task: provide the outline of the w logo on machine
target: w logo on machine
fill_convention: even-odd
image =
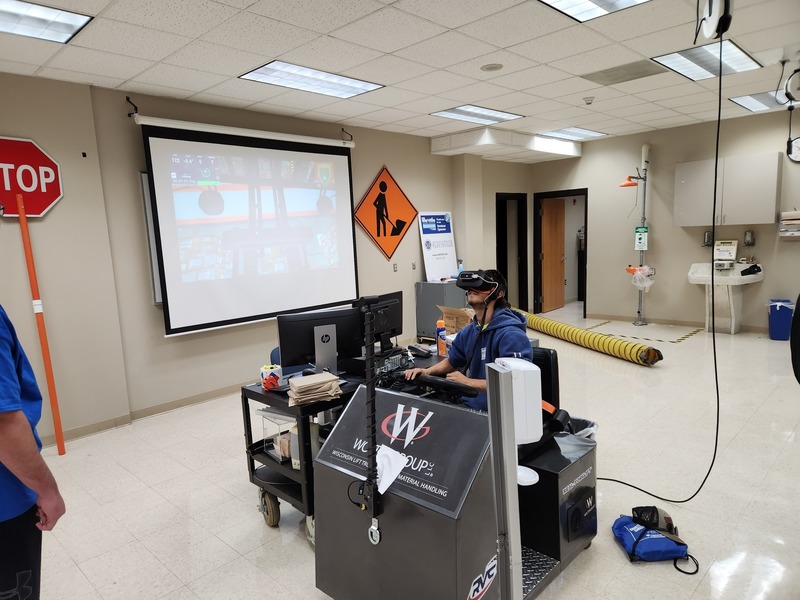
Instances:
[[[404,404],[398,404],[396,412],[386,417],[381,424],[381,430],[386,436],[390,438],[390,444],[397,440],[404,439],[403,449],[407,448],[412,442],[423,438],[428,435],[430,431],[430,427],[425,425],[433,415],[433,412],[427,412],[419,423],[418,420],[422,416],[419,412],[418,408],[414,407],[407,411]],[[391,431],[388,429],[391,425]]]
[[[487,563],[484,573],[474,579],[470,586],[470,595],[468,596],[468,600],[479,600],[488,590],[496,576],[497,572],[497,554]]]

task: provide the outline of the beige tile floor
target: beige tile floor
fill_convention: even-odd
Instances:
[[[235,395],[140,420],[123,427],[69,442],[64,457],[49,447],[43,451],[66,496],[68,512],[53,532],[44,534],[43,600],[327,599],[314,585],[314,552],[305,539],[303,516],[283,502],[279,528],[267,528],[257,508],[257,490],[247,479],[239,397]],[[598,481],[599,532],[594,541],[539,597],[544,599],[739,600],[791,599],[800,597],[800,523],[795,513],[800,492],[800,441],[797,430],[800,419],[800,387],[791,374],[788,342],[773,341],[765,334],[742,333],[716,336],[720,389],[720,429],[716,463],[702,490],[689,502],[674,505],[616,483]],[[600,477],[619,478],[669,499],[686,499],[696,492],[707,472],[714,447],[716,409],[711,335],[702,330],[678,342],[691,328],[582,320],[578,303],[546,316],[604,333],[660,340],[647,342],[661,350],[665,359],[650,369],[529,331],[559,353],[562,406],[574,415],[598,422],[597,472]],[[667,508],[701,566],[695,577],[679,574],[670,563],[630,564],[611,536],[610,525],[619,514],[646,503]]]

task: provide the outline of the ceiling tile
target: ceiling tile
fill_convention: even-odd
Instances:
[[[320,33],[328,33],[351,22],[383,8],[383,4],[373,0],[282,0],[278,3],[274,0],[261,0],[248,7],[249,11],[267,17]]]
[[[635,133],[639,133],[652,130],[653,128],[649,126],[637,123],[627,123],[614,126],[607,126],[604,132],[609,135],[626,135]]]
[[[40,77],[90,85],[113,89],[122,84],[126,80],[117,78],[100,75],[84,73],[79,73],[72,71],[47,67],[42,67],[35,73]]]
[[[695,118],[685,115],[678,114],[677,116],[661,119],[656,119],[648,122],[649,126],[659,129],[669,127],[674,127],[691,124],[694,124],[698,122]]]
[[[213,95],[220,95],[252,102],[260,102],[285,93],[287,88],[253,81],[236,78],[232,78],[205,90],[205,93]]]
[[[367,105],[376,105],[388,107],[425,98],[426,96],[420,93],[395,87],[386,87],[368,92],[359,96],[359,101]],[[375,110],[374,106],[371,110]]]
[[[21,75],[33,75],[39,67],[36,65],[1,59],[0,60],[0,72]]]
[[[624,93],[637,94],[670,87],[683,85],[686,80],[684,77],[673,72],[669,72],[643,77],[629,81],[610,86]]]
[[[663,117],[676,116],[678,113],[655,103],[643,103],[641,104],[618,108],[607,109],[602,112],[607,115],[618,117],[637,122],[652,116],[652,118]]]
[[[90,49],[66,46],[46,66],[68,70],[124,79],[128,79],[143,71],[153,64],[152,61],[112,54]]]
[[[118,0],[110,5],[103,13],[103,17],[189,37],[196,37],[202,35],[227,21],[237,14],[237,9],[208,0],[193,0],[189,11],[184,0]]]
[[[513,89],[520,90],[525,90],[557,81],[569,78],[569,74],[545,65],[541,65],[492,79],[492,83]]]
[[[482,80],[490,80],[503,75],[515,72],[520,70],[537,66],[537,62],[510,52],[503,50],[498,50],[466,61],[449,66],[446,70]],[[503,65],[502,69],[495,71],[482,71],[481,67],[488,64],[498,64]]]
[[[424,96],[418,100],[413,101],[396,105],[396,108],[407,111],[426,115],[453,107],[453,100],[446,98],[442,98],[435,96]]]
[[[800,27],[796,20],[789,23],[769,29],[742,35],[736,37],[736,43],[743,49],[748,52],[753,53],[771,49],[776,49],[791,48],[794,52],[790,54],[780,52],[782,58],[786,58],[797,57],[798,43],[798,36],[797,32]]]
[[[103,18],[96,18],[80,31],[76,37],[70,42],[70,46],[75,46],[139,57],[144,59],[158,61],[171,54],[191,42],[192,38],[181,36],[166,32]]]
[[[590,106],[600,102],[624,96],[623,92],[610,87],[601,86],[593,88],[585,93],[581,94],[562,95],[559,99],[566,104],[581,106],[586,106],[584,98],[590,96],[594,98]]]
[[[105,7],[113,1],[111,0],[48,0],[46,5],[55,8],[65,9],[85,15],[97,15]]]
[[[570,78],[550,83],[546,85],[538,86],[529,89],[527,91],[538,96],[549,98],[555,98],[567,95],[579,94],[583,97],[589,95],[593,95],[591,92],[602,86],[588,80],[578,77],[570,77]]]
[[[303,112],[305,109],[298,108],[287,104],[272,104],[269,102],[263,102],[255,103],[247,107],[251,110],[259,112],[264,112],[272,115],[295,116]]]
[[[340,74],[384,85],[390,85],[417,77],[434,70],[433,67],[391,55],[384,55],[379,58],[370,61],[353,68],[345,70]]]
[[[453,99],[463,104],[470,103],[479,103],[486,99],[506,94],[510,91],[508,88],[501,87],[488,82],[479,82],[464,87],[446,91],[439,94],[441,97]]]
[[[696,104],[703,102],[717,102],[717,96],[711,92],[699,92],[701,93],[690,94],[656,101],[656,103],[663,107],[672,108]]]
[[[186,90],[178,88],[163,86],[141,82],[127,81],[119,86],[118,89],[133,93],[139,93],[159,97],[175,98],[180,99],[185,99],[194,94],[193,90]]]
[[[618,44],[614,44],[579,54],[550,63],[552,67],[577,75],[583,75],[640,61],[644,58],[637,53]]]
[[[196,40],[165,59],[164,62],[168,64],[190,68],[195,68],[200,64],[204,70],[213,73],[237,77],[263,65],[265,60],[261,55],[250,53],[208,42]]]
[[[397,133],[407,133],[414,129],[413,128],[395,123],[390,123],[379,126],[375,128],[382,131]]]
[[[202,36],[202,40],[264,55],[267,59],[265,63],[272,59],[317,37],[316,33],[260,16],[249,13],[240,13]]]
[[[0,58],[17,62],[22,62],[39,65],[44,64],[59,51],[65,48],[65,46],[57,43],[4,33],[0,33]]]
[[[395,52],[395,55],[442,68],[466,61],[485,54],[495,51],[496,47],[480,41],[455,31],[450,31]]]
[[[245,108],[253,103],[251,101],[205,93],[204,92],[190,96],[188,100],[205,104],[230,107],[235,108]]]
[[[225,80],[225,76],[166,64],[157,64],[133,78],[133,81],[168,87],[172,87],[199,92],[218,84]]]
[[[380,52],[342,40],[328,36],[321,36],[282,55],[279,59],[293,64],[335,73],[340,73],[345,70],[382,56]]]
[[[774,0],[767,9],[759,5],[740,7],[734,5],[732,32],[738,37],[757,31],[770,31],[774,28],[780,27],[792,22],[800,23],[800,4],[795,0]],[[797,41],[799,28],[795,27],[795,42]]]
[[[549,120],[551,119],[557,121],[566,121],[583,116],[595,116],[595,114],[583,108],[576,106],[567,106],[546,112],[537,114],[537,117]]]
[[[486,17],[494,13],[524,1],[525,0],[493,0],[489,2],[485,0],[398,0],[392,6],[452,29]]]
[[[335,30],[330,35],[385,52],[393,52],[430,38],[445,32],[445,28],[415,16],[391,7],[385,7],[352,23]]]
[[[475,82],[475,80],[459,75],[445,71],[438,70],[398,83],[396,87],[412,90],[431,95],[436,95],[448,90],[454,89],[468,85]]]
[[[685,78],[679,75],[675,74],[682,83],[678,83],[665,88],[661,88],[648,91],[637,92],[636,95],[641,98],[650,101],[658,101],[702,92],[706,90],[694,82],[690,82]],[[661,77],[665,75],[654,76]]]
[[[532,104],[543,100],[543,98],[535,95],[522,92],[512,92],[488,99],[485,103],[487,108],[492,108],[498,110],[506,110],[511,107],[515,107]]]
[[[508,50],[542,63],[547,63],[609,45],[613,40],[582,25],[575,25],[561,30],[538,37],[534,35],[526,41],[510,46]]]
[[[559,12],[539,2],[527,2],[513,6],[500,12],[459,28],[459,31],[471,36],[499,46],[505,48],[524,42],[533,38],[548,34],[574,25],[575,21]]]
[[[267,101],[275,104],[279,104],[303,111],[306,110],[313,110],[331,103],[336,99],[330,96],[299,90],[284,88],[282,89],[287,90],[282,94],[273,97]]]
[[[538,116],[543,113],[564,108],[565,106],[563,103],[548,99],[543,99],[535,102],[508,108],[508,112],[530,116]]]
[[[685,23],[678,26],[658,31],[645,33],[624,41],[622,45],[642,55],[650,58],[686,49],[692,47],[694,36],[694,23]]]
[[[673,0],[655,0],[638,5],[584,23],[589,27],[617,41],[623,41],[639,36],[643,32],[653,32],[683,24],[692,24],[692,29],[696,20],[695,7],[685,2],[677,2]]]
[[[364,114],[365,118],[373,119],[384,122],[391,123],[417,116],[419,116],[411,112],[392,108],[385,108]]]
[[[425,128],[435,126],[441,122],[442,117],[438,117],[429,115],[422,115],[399,121],[398,124],[408,126],[414,129]]]
[[[359,101],[349,100],[341,100],[327,104],[319,108],[317,112],[324,112],[337,117],[337,119],[348,117],[355,117],[375,110],[376,106]]]

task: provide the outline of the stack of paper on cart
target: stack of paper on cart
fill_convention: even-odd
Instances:
[[[324,372],[308,376],[296,377],[289,379],[289,405],[292,406],[297,404],[329,400],[339,397],[341,394],[338,377],[330,373]]]

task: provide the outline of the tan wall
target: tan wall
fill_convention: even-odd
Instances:
[[[711,227],[673,227],[673,197],[675,162],[714,158],[715,123],[708,123],[598,141],[583,145],[583,158],[533,165],[531,169],[533,192],[588,187],[588,225],[587,311],[589,315],[611,316],[623,319],[636,318],[638,292],[623,267],[638,263],[638,253],[633,248],[634,227],[640,223],[635,191],[631,188],[619,188],[619,183],[640,165],[642,144],[651,144],[647,194],[647,215],[650,232],[646,262],[657,269],[654,284],[645,296],[645,317],[666,322],[700,324],[704,322],[704,288],[687,282],[686,275],[692,262],[710,262],[709,248],[702,248],[703,231]],[[746,286],[743,293],[743,325],[746,329],[767,330],[768,313],[765,303],[772,297],[796,297],[800,286],[800,243],[778,238],[776,225],[726,226],[717,228],[717,239],[739,239],[739,257],[753,253],[764,267],[765,281]],[[784,150],[788,132],[786,114],[781,112],[722,121],[720,156],[745,155]],[[781,210],[790,210],[800,204],[800,168],[783,158]],[[746,228],[755,230],[757,245],[752,248],[743,248],[743,233]]]
[[[64,196],[42,219],[28,219],[64,430],[100,423],[113,424],[117,419],[127,420],[128,406],[117,300],[95,132],[89,87],[4,75],[0,79],[0,135],[33,139],[60,165]],[[5,217],[0,224],[0,300],[13,320],[44,393],[45,380],[18,219]],[[40,430],[45,434],[52,431],[49,411],[45,410]]]
[[[140,129],[126,114],[131,110],[123,93],[67,83],[0,74],[0,135],[35,139],[60,163],[66,196],[43,218],[30,223],[65,432],[76,435],[234,389],[253,379],[277,342],[274,321],[165,339],[161,309],[153,305],[139,172],[146,168]],[[384,164],[419,211],[448,210],[454,213],[458,254],[466,256],[468,267],[495,265],[495,193],[526,192],[531,202],[532,192],[589,187],[589,311],[629,317],[618,308],[627,305],[635,315],[636,293],[623,268],[638,259],[632,248],[633,197],[616,185],[639,164],[641,143],[652,143],[652,185],[648,200],[653,244],[648,259],[659,269],[656,284],[648,297],[647,316],[677,321],[703,321],[702,290],[685,282],[689,263],[703,261],[702,228],[684,229],[672,227],[673,162],[711,157],[714,126],[699,126],[585,144],[584,157],[531,166],[463,158],[430,156],[428,139],[350,127],[356,143],[353,153],[354,199],[357,203]],[[425,278],[416,222],[389,262],[357,226],[356,232],[360,292],[370,294],[402,289],[406,297],[404,342],[415,337],[414,283]],[[338,125],[137,95],[134,99],[143,115],[333,138],[342,135]],[[0,300],[14,320],[43,388],[44,379],[17,219],[4,219],[0,224]],[[754,250],[765,265],[767,279],[745,293],[745,325],[766,327],[765,298],[794,295],[800,285],[800,244],[776,240],[776,226],[755,227],[758,244]],[[780,147],[786,137],[784,114],[725,122],[728,153],[761,152]],[[784,164],[784,209],[800,203],[800,168]],[[729,228],[721,233],[740,239],[744,228]],[[40,430],[44,436],[53,434],[47,415]],[[474,188],[479,185],[483,206],[476,205]]]

